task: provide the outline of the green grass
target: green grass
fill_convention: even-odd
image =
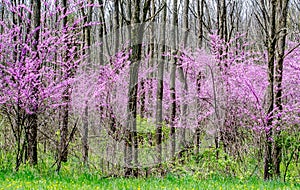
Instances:
[[[219,190],[224,189],[268,189],[272,190],[275,189],[300,189],[300,184],[290,183],[285,183],[277,181],[273,181],[265,182],[259,179],[241,180],[234,178],[227,178],[217,177],[205,180],[196,178],[190,176],[182,177],[169,176],[162,178],[146,178],[148,179],[141,178],[137,179],[111,178],[102,179],[97,173],[85,173],[63,172],[59,174],[52,172],[40,172],[36,169],[27,169],[25,168],[16,173],[10,170],[4,170],[0,171],[0,190],[14,189],[73,189],[71,190],[80,189],[142,189],[190,189],[188,190],[197,189],[215,189]]]

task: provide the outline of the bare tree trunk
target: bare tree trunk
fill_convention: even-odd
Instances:
[[[83,131],[82,138],[83,154],[83,161],[85,166],[88,167],[88,153],[89,149],[88,140],[89,121],[88,120],[88,106],[86,101],[85,110],[84,108],[83,125]]]
[[[68,85],[63,93],[63,102],[67,105],[63,106],[62,120],[62,124],[60,132],[60,145],[59,162],[58,162],[60,165],[60,162],[67,162],[68,158],[68,151],[66,146],[67,142],[68,133],[69,113],[70,92],[70,86]],[[67,0],[62,0],[63,14],[65,15],[63,19],[62,29],[64,29],[67,25],[67,15],[66,17],[67,9]],[[66,77],[71,77],[69,76],[70,72],[68,70],[68,76]],[[68,58],[66,57],[65,59],[67,60]],[[57,167],[60,168],[60,167],[61,166]]]
[[[104,16],[104,9],[103,0],[98,0],[98,2],[100,6],[99,14],[100,22],[101,23],[99,27],[99,36],[100,40],[99,43],[101,43],[99,47],[99,60],[101,65],[104,65],[104,47],[103,49],[104,44],[103,43],[105,42],[103,38],[104,38],[105,21]]]
[[[3,21],[4,21],[4,9],[3,4],[1,7],[0,20]],[[0,34],[3,34],[3,27],[1,24],[0,29]]]
[[[142,23],[140,18],[141,12],[140,5],[141,7],[141,0],[134,0],[134,11],[133,16],[131,19],[131,24],[133,24],[132,28],[130,28],[131,32],[132,49],[130,69],[129,85],[128,94],[127,117],[127,128],[125,134],[125,176],[133,176],[138,177],[138,147],[137,128],[136,124],[137,112],[137,102],[138,80],[139,68],[142,52],[142,45],[144,30],[144,23]],[[150,8],[150,0],[146,0],[144,4],[143,9],[142,21],[145,21],[148,12]]]
[[[162,155],[162,124],[163,120],[162,116],[162,112],[163,90],[163,86],[164,70],[165,56],[162,56],[162,59],[159,64],[158,69],[158,74],[157,89],[157,93],[156,112],[156,138],[158,158],[158,163],[161,163],[162,159],[161,157]],[[161,52],[163,54],[164,54],[166,50],[165,44],[166,36],[166,21],[167,13],[166,0],[164,0],[163,22],[162,33],[162,40],[161,45],[162,43]]]
[[[86,101],[85,104],[85,106],[83,118],[83,132],[82,136],[83,154],[83,159],[84,165],[88,167],[88,157],[89,147],[88,140],[89,124],[88,117],[89,119],[88,108],[88,101]],[[85,44],[88,48],[87,47],[87,51],[82,52],[85,54],[86,53],[88,57],[87,62],[88,60],[88,64],[91,64],[91,27],[89,26],[85,27],[84,26],[83,31]],[[87,16],[84,12],[83,7],[82,9],[83,17],[85,17],[84,20],[85,23],[83,24],[87,24],[91,22],[92,20],[92,7],[88,7],[88,11]],[[94,0],[89,0],[88,2],[91,4],[95,3],[94,2]]]
[[[183,26],[184,30],[183,43],[184,47],[186,47],[188,38],[189,26],[189,0],[184,0],[183,15]]]
[[[176,67],[177,61],[176,57],[173,58],[173,62],[171,65],[170,78],[171,106],[171,116],[170,121],[171,119],[170,126],[171,126],[170,135],[172,139],[171,140],[171,155],[174,156],[175,156],[176,146],[176,132],[175,128],[176,112],[176,91],[175,87],[176,77]],[[173,9],[172,7],[173,12],[172,25],[173,25],[172,32],[172,46],[174,53],[173,51],[174,57],[177,52],[176,47],[176,32],[178,25],[178,15],[177,4],[177,0],[174,0],[173,3]]]
[[[267,112],[268,116],[267,125],[268,131],[266,131],[266,142],[265,149],[264,170],[264,179],[267,180],[271,178],[272,178],[273,169],[272,158],[272,141],[271,143],[272,135],[273,114],[274,106],[274,70],[275,52],[276,38],[275,40],[276,30],[276,12],[277,0],[271,0],[270,19],[269,35],[268,42],[269,40],[268,55],[268,82],[269,82],[267,94],[268,94],[267,104],[268,106]]]
[[[132,140],[131,133],[131,129],[129,123],[127,120],[124,133],[124,139],[125,137],[124,144],[124,160],[125,168],[124,166],[125,172],[125,176],[131,176],[132,172],[132,151],[132,143],[131,145]],[[129,0],[128,3],[127,9],[128,11],[128,17],[131,21],[132,14],[131,9],[131,0]],[[131,40],[131,27],[129,24],[128,29],[128,39]],[[129,104],[127,107],[127,118],[130,118],[129,108]],[[129,41],[129,45],[133,44]]]
[[[197,126],[195,134],[196,136],[196,154],[198,155],[200,151],[200,141],[201,125],[201,121],[198,120]],[[196,84],[197,88],[197,94],[199,97],[199,95],[201,92],[201,84],[202,74],[203,73],[199,72],[197,78]],[[198,97],[197,99],[197,111],[199,115],[201,114],[200,111],[200,101]]]
[[[155,63],[154,57],[155,57],[155,23],[155,17],[154,17],[156,9],[155,0],[151,0],[151,5],[152,5],[151,9],[150,16],[153,17],[153,18],[150,24],[151,29],[150,36],[150,45],[149,49],[150,57],[148,68],[153,68]],[[150,72],[148,80],[150,84],[150,87],[148,88],[152,89],[153,88],[153,84],[154,72]],[[153,94],[151,90],[148,95],[149,104],[152,105]],[[151,118],[151,115],[150,116]]]
[[[287,24],[288,6],[289,0],[280,0],[277,9],[277,17],[278,31],[278,38],[276,50],[277,50],[276,58],[275,79],[276,86],[275,95],[275,105],[278,110],[279,113],[281,113],[283,109],[282,104],[282,87],[283,67],[284,57],[286,42],[287,28],[286,30]],[[278,177],[280,177],[280,169],[282,144],[280,136],[280,129],[278,132],[277,129],[275,133],[274,154],[274,174]],[[280,124],[281,117],[279,116],[277,118]]]
[[[204,1],[206,0],[197,0],[197,12],[199,27],[199,33],[198,37],[199,41],[199,48],[202,48],[203,46],[203,38],[204,34],[203,29],[204,20],[203,22],[204,12]]]
[[[136,119],[137,115],[137,98],[138,82],[138,78],[139,62],[141,58],[141,52],[142,48],[141,39],[141,29],[139,24],[140,22],[140,0],[135,0],[134,7],[135,7],[134,12],[132,23],[136,24],[132,27],[132,54],[131,58],[132,62],[130,66],[130,76],[128,96],[127,118],[127,122],[126,142],[125,146],[127,147],[127,153],[125,159],[125,165],[126,167],[125,176],[138,176],[138,171],[134,168],[136,168],[138,159],[137,148],[138,148],[137,135]]]
[[[119,0],[114,0],[114,25],[115,41],[115,48],[114,50],[116,54],[118,52],[119,44],[119,38],[120,40],[119,33],[119,22],[120,24],[119,19]]]
[[[227,41],[227,20],[226,15],[227,11],[226,4],[226,0],[217,0],[217,25],[218,29],[217,32],[220,37],[226,41]]]
[[[37,137],[38,121],[37,123],[38,118],[36,113],[35,113],[28,115],[29,127],[29,129],[27,130],[28,134],[28,146],[27,152],[28,156],[28,161],[29,159],[30,164],[35,165],[38,163],[37,152]]]
[[[205,0],[197,0],[197,13],[199,25],[199,36],[198,34],[199,43],[198,47],[201,49],[203,46],[203,40],[204,34],[203,27],[204,23],[203,19],[204,15],[204,6]],[[200,128],[201,123],[202,122],[198,121],[198,125],[196,129],[195,136],[196,134],[196,153],[198,156],[200,149],[200,135],[201,130]],[[197,94],[199,95],[201,91],[201,77],[202,73],[200,72],[199,72],[197,78],[196,84],[197,88]],[[202,114],[200,112],[200,101],[198,97],[197,102],[197,110],[198,114]]]
[[[182,67],[178,67],[178,71],[183,87],[183,101],[184,101],[181,108],[181,123],[183,127],[183,128],[180,129],[181,133],[180,145],[183,147],[185,146],[186,140],[186,133],[187,121],[186,123],[187,115],[187,105],[185,102],[188,91],[188,88],[187,79]],[[188,45],[187,44],[189,29],[189,0],[184,0],[183,15],[183,26],[184,30],[183,39],[183,46],[184,48]]]
[[[226,41],[226,37],[225,33],[226,27],[226,0],[217,0],[217,33],[220,37],[222,40]],[[221,125],[219,121],[218,124],[215,136],[214,142],[215,142],[216,153],[216,157],[218,160],[219,156],[220,141],[222,138],[222,126],[219,125]],[[219,55],[223,55],[223,51],[221,50],[219,50]],[[219,109],[216,106],[218,105],[216,104],[215,105],[215,109]],[[220,67],[222,63],[218,63]],[[215,98],[217,98],[216,95]],[[220,69],[222,68],[221,66]],[[214,101],[216,102],[216,100]],[[218,115],[217,113],[216,115]]]

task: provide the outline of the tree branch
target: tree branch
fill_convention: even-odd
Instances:
[[[151,20],[152,21],[163,9],[166,5],[164,3],[164,5],[160,7],[158,11],[152,16],[146,19],[145,18],[145,22],[147,22]]]

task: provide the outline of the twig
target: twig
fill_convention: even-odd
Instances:
[[[290,54],[296,49],[300,46],[300,44],[299,42],[296,46],[291,49],[285,54],[283,58],[285,58]]]

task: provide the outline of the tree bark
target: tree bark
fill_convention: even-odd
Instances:
[[[184,69],[180,66],[179,65],[178,70],[179,75],[183,88],[183,103],[181,109],[181,122],[182,128],[180,129],[181,133],[180,145],[183,147],[185,146],[186,142],[187,123],[186,121],[188,113],[186,112],[188,111],[187,109],[188,105],[185,102],[188,91],[187,77],[183,70]],[[183,26],[184,30],[183,39],[183,47],[186,48],[188,40],[189,26],[189,0],[185,0],[184,2],[183,13]]]
[[[140,27],[140,0],[134,0],[134,13],[132,23],[134,23],[132,30],[132,51],[130,69],[130,74],[128,94],[127,118],[127,126],[125,144],[126,148],[127,148],[125,160],[125,176],[133,176],[138,177],[138,172],[136,168],[138,160],[137,147],[138,149],[136,119],[137,115],[137,100],[138,82],[138,78],[139,62],[141,58],[141,52],[142,48],[141,44],[142,36],[142,31]]]
[[[99,44],[100,42],[99,51],[99,61],[101,65],[104,65],[104,41],[105,43],[104,36],[105,25],[104,12],[104,7],[103,0],[98,0],[98,2],[100,6],[99,14],[100,22],[101,23],[99,27],[99,37],[100,39]]]
[[[116,54],[118,52],[120,35],[119,30],[119,22],[120,24],[119,17],[119,0],[114,0],[114,28],[115,38],[115,42],[114,46],[115,44],[114,50]]]
[[[199,27],[199,33],[198,35],[199,43],[198,47],[201,49],[203,46],[203,38],[204,34],[203,30],[203,26],[204,20],[203,22],[204,12],[204,0],[197,0],[197,12]]]
[[[267,112],[268,116],[266,130],[266,142],[265,149],[264,170],[264,180],[268,180],[272,178],[273,169],[272,156],[272,140],[271,142],[272,136],[273,115],[274,105],[274,70],[275,52],[276,38],[275,40],[276,30],[276,12],[277,0],[271,0],[270,17],[269,35],[268,42],[269,40],[268,55],[268,82],[269,82],[267,94],[268,94],[267,105],[268,105]]]
[[[3,21],[4,19],[4,8],[2,5],[1,7],[0,20]],[[0,34],[3,34],[3,27],[1,24],[0,29]]]
[[[176,82],[176,70],[177,60],[175,56],[173,59],[173,63],[171,64],[170,79],[170,86],[171,106],[170,121],[171,131],[170,129],[171,143],[171,156],[173,157],[175,156],[176,146],[176,132],[175,128],[176,114],[176,90],[175,86]],[[177,0],[174,0],[173,2],[173,6],[172,11],[173,9],[172,26],[172,43],[172,52],[174,56],[177,54],[176,45],[176,32],[178,25],[178,17]]]
[[[88,158],[89,146],[88,141],[89,123],[89,119],[88,121],[89,116],[88,111],[89,109],[88,104],[88,100],[86,100],[85,105],[83,117],[83,132],[82,136],[83,154],[83,159],[84,165],[88,167]],[[92,64],[91,61],[91,26],[88,26],[83,28],[84,37],[85,45],[88,47],[86,51],[82,52],[85,54],[86,53],[88,57],[87,62],[88,60],[88,64]],[[88,7],[88,11],[87,16],[85,13],[84,15],[84,10],[82,10],[83,14],[84,18],[85,17],[84,21],[85,23],[83,24],[87,24],[91,22],[92,20],[92,7]],[[88,3],[93,4],[94,2],[94,0],[89,0]]]
[[[218,16],[217,20],[218,22],[217,24],[218,28],[217,32],[220,37],[226,41],[227,41],[227,13],[226,0],[218,0],[217,3],[217,12]]]
[[[286,30],[287,25],[287,21],[288,9],[289,0],[280,0],[277,9],[277,22],[278,27],[277,31],[279,31],[278,34],[278,38],[276,50],[277,50],[276,57],[275,79],[276,88],[275,93],[275,105],[278,110],[277,109],[278,114],[277,118],[279,124],[281,119],[280,114],[283,110],[282,103],[282,88],[283,68],[284,58],[286,42],[287,28]],[[275,133],[274,134],[275,141],[274,146],[274,153],[273,157],[274,163],[274,174],[278,177],[280,177],[280,166],[281,160],[282,144],[280,136],[280,129],[276,129]],[[281,126],[276,126],[279,127]]]
[[[162,106],[163,98],[163,86],[164,70],[165,56],[162,56],[160,63],[159,61],[158,72],[157,91],[156,113],[156,138],[158,158],[158,163],[161,163],[162,159],[161,157],[162,155],[162,125],[163,119],[162,114],[163,104]],[[166,21],[167,13],[166,0],[162,3],[164,4],[163,19],[163,24],[161,33],[162,37],[162,42],[161,53],[164,54],[166,50],[165,44],[166,36]]]
[[[68,151],[66,146],[67,142],[68,133],[69,113],[70,92],[70,86],[68,85],[63,93],[63,102],[67,105],[63,106],[62,123],[62,125],[60,131],[60,135],[61,135],[60,139],[60,144],[59,163],[62,162],[67,162],[68,158]],[[62,30],[64,30],[66,28],[67,24],[67,15],[66,17],[67,9],[67,0],[62,0],[63,13],[64,15],[62,26]],[[66,77],[70,77],[70,72],[68,69],[68,76]],[[68,60],[68,56],[64,59],[67,61]],[[68,54],[68,50],[66,50],[66,55]]]
[[[38,163],[37,152],[37,136],[38,122],[37,109],[39,108],[34,108],[33,113],[29,114],[28,117],[29,123],[28,136],[27,134],[28,140],[28,149],[27,151],[30,164],[35,165]],[[33,13],[33,30],[34,30],[40,27],[41,9],[41,1],[39,0],[35,0],[37,1],[32,1]],[[33,45],[33,49],[37,54],[35,59],[39,59],[38,50],[38,45],[40,33],[40,29],[36,30],[33,36],[33,41],[34,39]],[[35,97],[37,92],[38,91],[34,87],[33,92]]]

